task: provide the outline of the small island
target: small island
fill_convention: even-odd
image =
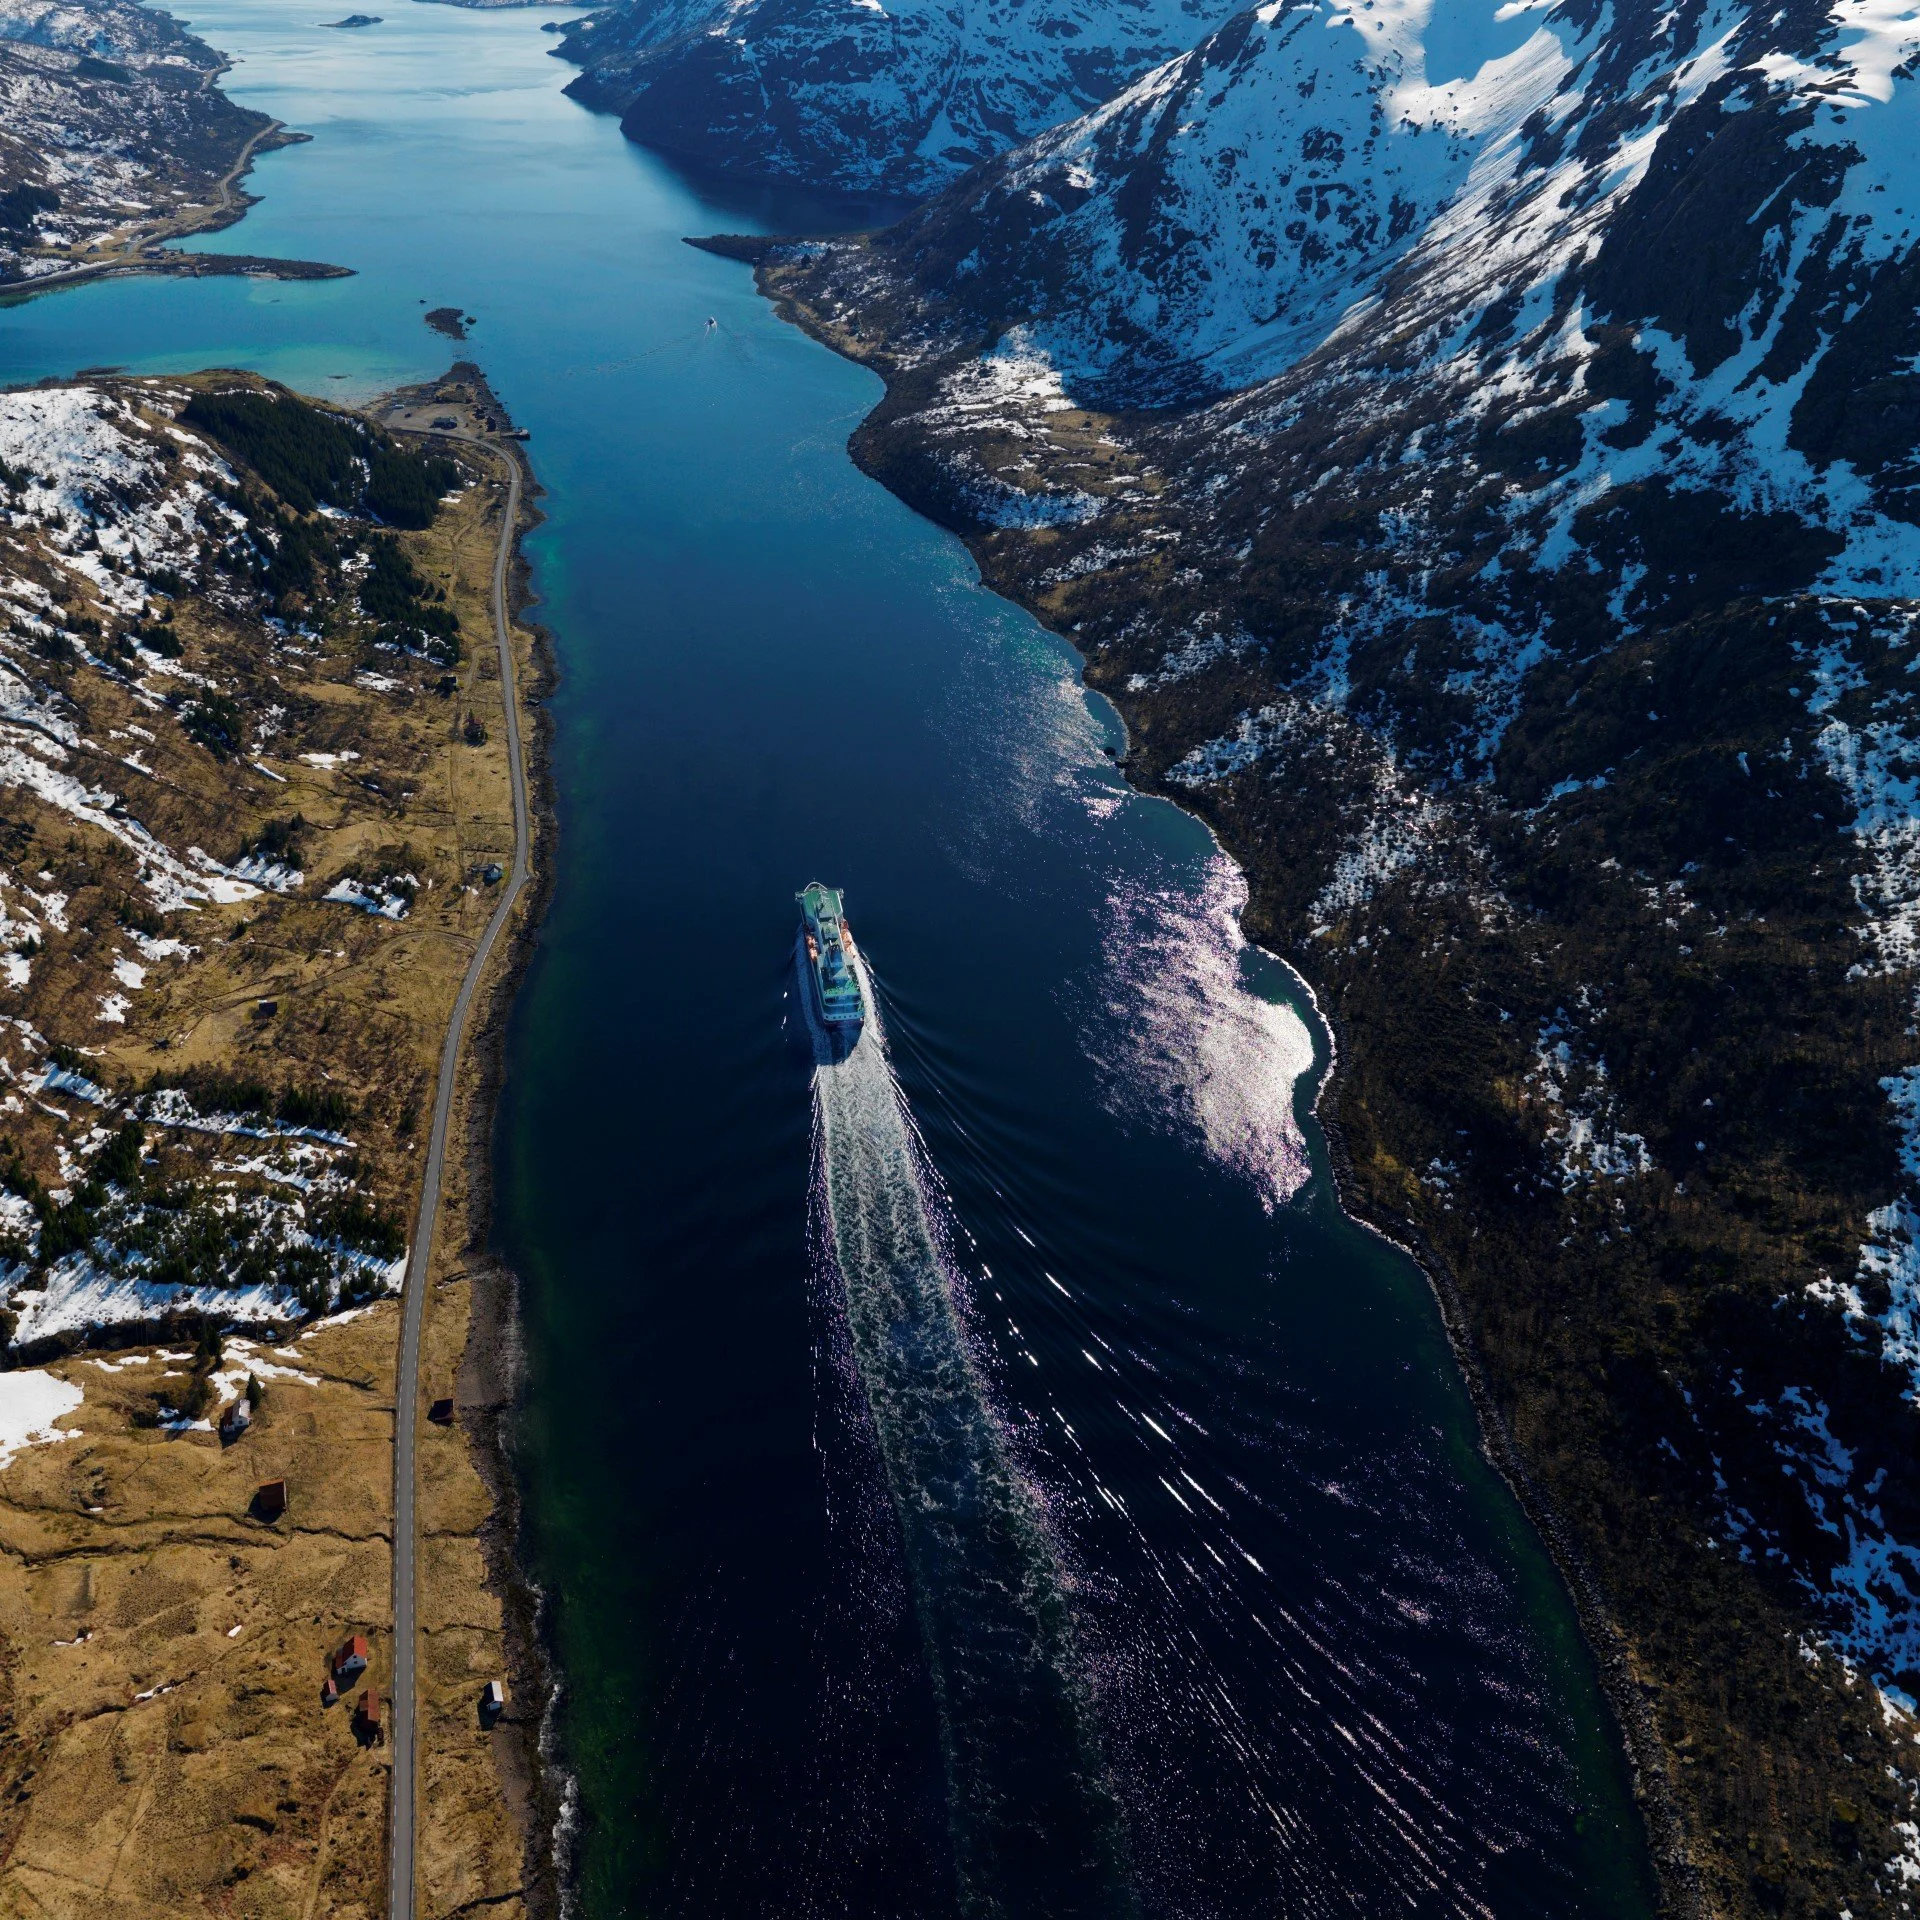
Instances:
[[[354,13],[334,22],[322,24],[333,29],[353,29],[374,26],[382,23],[381,17]]]

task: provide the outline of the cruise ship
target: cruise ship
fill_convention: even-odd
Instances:
[[[852,937],[844,917],[840,892],[814,881],[797,896],[802,918],[797,949],[809,1019],[834,1059],[844,1059],[858,1042],[865,1019],[864,997],[855,967]]]

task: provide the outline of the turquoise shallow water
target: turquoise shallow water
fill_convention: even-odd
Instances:
[[[286,0],[205,0],[186,16],[238,60],[230,90],[316,137],[259,163],[257,209],[210,245],[339,261],[357,276],[328,283],[118,281],[0,309],[0,377],[16,382],[88,367],[253,366],[315,393],[359,397],[447,364],[422,309],[452,303],[477,317],[471,348],[532,440],[548,518],[530,548],[557,651],[558,886],[516,1020],[498,1142],[501,1239],[527,1281],[529,1544],[568,1683],[557,1727],[576,1786],[578,1906],[590,1915],[1061,1913],[1639,1915],[1651,1910],[1642,1850],[1588,1660],[1541,1547],[1475,1449],[1469,1411],[1419,1275],[1338,1215],[1303,1102],[1323,1044],[1290,976],[1236,946],[1236,878],[1192,821],[1127,793],[1103,753],[1118,737],[1062,645],[980,588],[965,551],[853,471],[843,445],[878,385],[774,320],[740,269],[680,245],[684,233],[855,222],[878,212],[689,183],[562,98],[538,12],[475,14],[399,0],[378,28],[342,34]],[[791,1019],[792,890],[814,876],[841,884],[881,989],[902,1138],[862,1157],[817,1112]]]

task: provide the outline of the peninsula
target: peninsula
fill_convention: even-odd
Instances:
[[[266,277],[324,278],[347,271],[320,263],[172,253],[162,243],[226,227],[241,218],[251,200],[239,183],[258,154],[305,139],[268,116],[233,104],[216,84],[226,60],[165,13],[127,0],[51,8],[29,0],[0,0],[0,296],[13,287],[40,290],[116,272],[234,272]]]
[[[0,1284],[10,1372],[0,1373],[0,1572],[9,1737],[0,1752],[0,1886],[9,1902],[64,1911],[76,1876],[106,1912],[225,1911],[236,1890],[309,1915],[382,1909],[392,1765],[417,1744],[422,1809],[413,1863],[425,1909],[521,1911],[538,1696],[511,1641],[517,1598],[496,1511],[504,1280],[474,1256],[485,1214],[484,1089],[496,991],[510,969],[527,828],[513,752],[538,662],[511,610],[524,475],[476,369],[463,369],[371,417],[316,405],[246,374],[85,381],[0,395],[0,965]],[[396,1586],[419,1630],[395,1648]],[[396,1535],[395,1452],[410,1470]]]

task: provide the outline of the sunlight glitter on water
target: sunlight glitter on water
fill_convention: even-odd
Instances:
[[[1293,1197],[1309,1178],[1308,1157],[1293,1111],[1294,1085],[1315,1065],[1314,1039],[1279,983],[1303,991],[1281,963],[1249,946],[1239,927],[1248,889],[1239,868],[1215,847],[1196,862],[1189,850],[1145,864],[1143,842],[1158,843],[1159,829],[1141,824],[1171,805],[1128,788],[1111,760],[1116,731],[1105,703],[1088,694],[1049,640],[997,630],[966,667],[948,718],[978,800],[944,824],[955,863],[985,884],[1007,884],[1007,842],[992,837],[1010,815],[1106,880],[1097,976],[1065,987],[1079,1007],[1082,1048],[1097,1070],[1106,1107],[1119,1118],[1196,1138],[1210,1157],[1248,1180],[1269,1213]],[[989,667],[1016,680],[1020,698],[994,697],[995,726],[985,738],[962,731],[988,695],[978,679]]]
[[[1122,881],[1109,894],[1103,937],[1102,1020],[1084,1036],[1114,1111],[1178,1124],[1198,1134],[1212,1157],[1248,1179],[1269,1211],[1290,1199],[1309,1177],[1309,1158],[1293,1111],[1293,1087],[1314,1065],[1313,1037],[1293,1007],[1257,991],[1258,956],[1239,930],[1248,890],[1238,867],[1216,852],[1196,881],[1188,874],[1154,883]]]

